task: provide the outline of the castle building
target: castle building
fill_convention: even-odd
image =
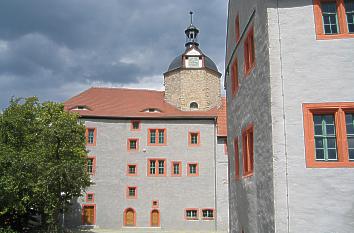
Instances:
[[[226,103],[220,92],[220,74],[214,62],[201,51],[197,40],[199,31],[192,23],[185,31],[186,35],[185,52],[174,59],[164,74],[165,91],[118,88],[90,88],[65,102],[65,108],[70,111],[79,113],[86,128],[87,148],[89,152],[87,168],[94,183],[73,206],[73,210],[67,214],[65,225],[69,227],[85,226],[105,229],[128,230],[137,229],[143,232],[149,232],[157,230],[172,231],[187,230],[193,232],[226,232],[228,228],[228,160],[226,142],[227,135],[226,126]]]
[[[229,195],[230,209],[230,233],[254,233],[258,232],[297,233],[301,232],[322,233],[328,232],[345,233],[354,232],[354,121],[354,75],[354,23],[354,0],[300,0],[296,1],[276,0],[230,0],[228,8],[227,43],[226,47],[225,76],[227,94],[228,136],[230,171],[229,177],[230,189]]]

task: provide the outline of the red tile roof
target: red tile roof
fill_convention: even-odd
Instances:
[[[164,101],[164,91],[147,90],[139,89],[117,88],[99,88],[93,87],[68,100],[64,104],[66,109],[74,112],[78,112],[81,116],[86,117],[127,118],[211,118],[218,117],[218,132],[219,136],[226,136],[226,105],[225,98],[222,99],[223,106],[218,109],[216,108],[206,111],[182,111]],[[160,109],[160,112],[144,112],[145,109]],[[79,106],[85,106],[88,110],[73,110]]]

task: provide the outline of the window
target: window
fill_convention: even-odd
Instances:
[[[148,145],[166,145],[166,129],[149,129],[148,132]]]
[[[198,104],[195,102],[191,102],[190,104],[190,108],[193,109],[198,109]]]
[[[137,174],[137,165],[135,164],[128,164],[127,169],[127,175],[130,176],[136,176]]]
[[[182,174],[182,163],[179,161],[172,161],[171,164],[172,164],[171,169],[171,176],[181,176]]]
[[[152,207],[154,208],[158,208],[159,206],[159,201],[157,200],[153,200],[152,203]]]
[[[240,179],[240,174],[239,155],[239,151],[238,140],[236,137],[234,140],[234,151],[235,167],[235,177],[236,179]]]
[[[96,157],[94,156],[88,156],[87,158],[86,165],[87,173],[90,175],[95,175],[96,167]]]
[[[89,192],[89,193],[86,194],[86,202],[94,202],[94,193]]]
[[[344,2],[345,6],[346,16],[348,27],[348,32],[350,33],[354,33],[354,0],[345,0]]]
[[[200,133],[198,132],[189,132],[189,146],[199,146],[200,144]]]
[[[244,43],[244,70],[246,75],[248,75],[251,71],[255,64],[255,55],[254,36],[254,31],[253,26],[252,26],[248,33]]]
[[[133,131],[139,131],[140,129],[140,120],[132,120],[131,123],[131,128],[129,128]]]
[[[86,144],[90,146],[95,146],[96,144],[96,128],[87,128],[86,131],[85,135],[86,139]]]
[[[135,139],[132,138],[128,139],[127,143],[128,151],[138,151],[138,149],[139,139]]]
[[[137,197],[137,187],[127,187],[127,199],[136,199]]]
[[[316,33],[317,39],[332,39],[341,38],[354,37],[354,0],[313,0],[314,4],[315,23]]]
[[[198,220],[198,209],[186,209],[185,212],[185,219],[188,220]]]
[[[235,21],[235,32],[236,44],[240,39],[240,26],[239,19],[239,15],[237,15]]]
[[[202,209],[202,215],[203,219],[214,219],[214,210],[212,209]]]
[[[148,159],[148,176],[165,176],[166,174],[166,165],[165,167],[166,160],[164,159]]]
[[[242,148],[243,168],[243,176],[249,176],[253,174],[254,162],[254,157],[253,150],[254,152],[253,145],[253,127],[254,126],[250,125],[245,129],[243,130],[242,135]]]
[[[233,65],[232,63],[231,80],[231,88],[232,96],[235,96],[237,93],[239,87],[238,78],[238,66],[237,59],[235,59]]]
[[[306,167],[354,167],[354,103],[350,103],[334,103],[312,104],[303,104],[304,118],[304,131],[306,155]]]
[[[187,175],[190,176],[198,176],[199,174],[198,167],[198,163],[188,163],[188,168]]]

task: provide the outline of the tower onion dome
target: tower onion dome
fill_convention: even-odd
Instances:
[[[198,48],[199,44],[197,41],[198,37],[199,29],[193,25],[193,12],[190,12],[190,24],[185,31],[186,37],[186,41],[185,45],[186,49],[184,53],[176,57],[170,64],[167,72],[168,72],[181,68],[186,68],[184,63],[182,62],[184,61],[190,56],[197,56],[201,57],[203,61],[202,64],[203,64],[201,68],[207,68],[216,72],[219,73],[216,65],[210,58],[203,54],[201,50]],[[200,55],[189,55],[188,52],[192,50],[197,50]]]

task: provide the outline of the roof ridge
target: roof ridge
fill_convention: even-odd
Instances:
[[[141,91],[158,92],[164,92],[164,90],[157,90],[151,89],[139,88],[135,88],[119,87],[92,87],[86,90],[86,91],[90,89],[104,89],[115,90],[132,91]]]

